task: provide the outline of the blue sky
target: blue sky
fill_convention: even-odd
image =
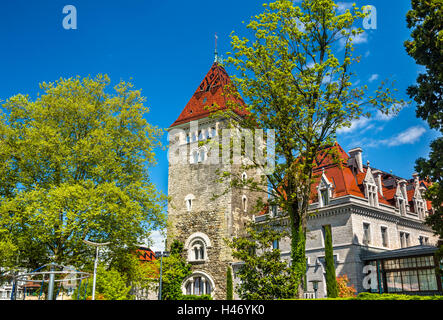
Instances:
[[[178,116],[213,63],[214,33],[219,35],[219,52],[222,54],[230,50],[229,34],[233,31],[243,33],[245,29],[242,21],[248,22],[251,16],[261,11],[261,3],[266,1],[246,0],[203,1],[139,0],[114,1],[108,0],[52,0],[32,1],[17,0],[0,2],[0,101],[19,93],[28,93],[34,98],[39,91],[38,83],[57,80],[61,77],[85,76],[105,73],[109,75],[113,83],[131,78],[134,85],[142,90],[150,110],[147,121],[161,128],[167,128]],[[389,118],[377,116],[369,120],[358,120],[351,128],[340,132],[338,141],[347,151],[355,147],[362,147],[364,161],[370,160],[372,166],[411,179],[417,157],[426,157],[429,151],[429,144],[438,134],[429,129],[425,122],[415,117],[415,106],[413,102],[395,117]],[[397,81],[398,97],[407,100],[406,88],[414,83],[420,69],[405,52],[403,45],[410,33],[406,26],[405,16],[411,2],[407,0],[371,0],[365,1],[357,0],[356,5],[374,5],[377,9],[377,30],[367,30],[358,42],[356,53],[364,57],[356,70],[358,83],[367,85],[374,90],[378,82],[388,77]],[[166,194],[168,166],[166,152],[159,150],[156,167],[151,170],[153,182]],[[65,30],[62,24],[65,14],[61,11],[65,5],[74,5],[77,10],[77,30]],[[348,2],[342,1],[341,5],[345,8]]]

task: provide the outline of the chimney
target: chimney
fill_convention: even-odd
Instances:
[[[357,167],[360,172],[363,172],[362,153],[362,149],[358,147],[359,148],[355,148],[349,151],[350,159],[351,162]]]
[[[382,177],[382,172],[379,170],[375,170],[371,172],[373,173],[378,189],[379,193],[383,196],[383,192]]]
[[[419,187],[419,174],[417,173],[415,173],[412,175],[414,179],[414,185],[416,188]]]

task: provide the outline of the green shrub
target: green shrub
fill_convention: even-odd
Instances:
[[[320,300],[443,300],[443,295],[425,296],[414,295],[398,294],[379,294],[373,293],[363,292],[354,297],[335,298],[331,298],[319,299]]]
[[[439,295],[431,296],[407,295],[403,294],[379,294],[371,293],[363,292],[365,293],[361,293],[356,297],[350,299],[361,300],[443,300],[443,296]]]

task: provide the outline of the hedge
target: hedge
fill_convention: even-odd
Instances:
[[[180,300],[212,300],[212,296],[210,295],[200,295],[202,296],[194,295],[183,295]]]
[[[443,295],[425,296],[414,295],[396,294],[380,294],[370,293],[364,292],[354,297],[342,298],[327,298],[324,300],[443,300]]]

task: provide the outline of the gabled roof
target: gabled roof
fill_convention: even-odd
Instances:
[[[317,194],[316,189],[320,181],[321,172],[324,170],[325,174],[328,179],[334,186],[333,198],[349,195],[365,198],[365,195],[363,182],[367,179],[374,180],[371,176],[375,169],[367,166],[363,166],[363,172],[353,170],[351,165],[348,165],[349,156],[337,142],[334,145],[324,149],[319,152],[319,157],[321,159],[316,161],[317,165],[313,170],[315,181],[312,187],[311,202],[317,202]],[[378,197],[379,203],[388,205],[395,206],[395,197],[397,186],[391,179],[397,180],[399,178],[380,170],[382,178],[382,187],[383,195],[379,192]],[[408,202],[411,202],[414,194],[414,188],[407,190]],[[431,208],[428,203],[428,210]]]
[[[237,97],[228,96],[226,87],[232,85],[232,82],[224,67],[215,61],[211,68],[183,110],[175,122],[171,126],[171,127],[208,117],[213,111],[207,108],[215,105],[219,106],[218,110],[223,110],[228,108],[228,101],[236,102],[241,108],[236,109],[236,113],[241,116],[247,115],[246,106],[243,100]]]

